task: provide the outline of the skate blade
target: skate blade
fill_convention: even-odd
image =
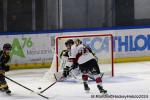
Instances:
[[[108,95],[108,93],[106,92],[101,92],[102,95]]]
[[[11,96],[13,94],[10,93],[6,93],[6,95]]]
[[[12,93],[0,92],[4,95],[11,96],[12,94]]]

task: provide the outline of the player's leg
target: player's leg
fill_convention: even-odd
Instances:
[[[87,67],[87,66],[86,62],[85,64],[80,64],[79,67],[80,71],[81,69],[82,77],[84,88],[85,91],[89,91],[90,89],[88,85],[88,74],[87,73],[88,71],[86,67]]]
[[[94,59],[92,59],[91,61],[90,59],[91,65],[90,69],[89,69],[94,76],[97,86],[98,90],[99,88],[100,93],[107,93],[107,92],[104,88],[103,90],[102,82],[102,78],[100,76],[100,70],[96,60]]]
[[[84,90],[89,91],[90,89],[88,85],[88,74],[87,73],[83,73],[82,76],[83,83],[84,87]]]
[[[4,74],[0,74],[0,90],[3,92],[5,92],[9,94],[12,92],[10,91],[4,76]]]

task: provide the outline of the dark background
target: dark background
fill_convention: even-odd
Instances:
[[[40,31],[45,30],[60,29],[64,29],[85,28],[90,28],[107,27],[128,26],[139,26],[150,25],[150,0],[0,0],[0,32],[4,32],[25,31]]]

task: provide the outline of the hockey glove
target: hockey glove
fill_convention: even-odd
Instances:
[[[62,58],[62,56],[69,57],[68,52],[68,50],[63,50],[60,54],[60,58]]]
[[[78,63],[74,63],[71,67],[73,69],[79,68],[78,67]]]
[[[7,64],[4,68],[4,69],[7,73],[10,69],[10,66],[8,65]]]
[[[66,66],[67,67],[63,69],[63,77],[67,77],[69,75],[69,71],[70,67]]]

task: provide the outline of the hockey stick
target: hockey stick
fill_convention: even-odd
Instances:
[[[58,82],[58,80],[57,80],[54,82],[46,88],[43,90],[39,92],[42,93],[46,91],[47,90]],[[61,80],[63,78],[62,76]],[[54,74],[54,76],[55,76],[55,75]]]
[[[77,82],[83,83],[82,82],[82,80],[77,77],[73,72],[70,72],[71,76],[73,76],[74,79],[78,81]]]
[[[50,98],[43,95],[32,90],[28,88],[17,82],[4,75],[3,75],[5,78],[18,85],[34,93],[46,99],[48,99]]]
[[[89,78],[95,81],[95,79],[89,75],[88,76]],[[102,78],[104,74],[105,73],[99,73],[101,74],[100,78]]]
[[[71,72],[72,75],[76,80],[81,81],[78,77],[74,75],[75,74]],[[95,81],[95,79],[89,75],[87,76],[94,81]],[[105,73],[99,73],[101,74],[100,78],[102,78],[104,74]]]
[[[41,91],[39,92],[41,93],[45,92],[47,90],[58,82],[64,78],[66,77],[62,76],[58,81],[57,79],[55,73],[54,76],[56,80],[56,81],[49,85],[48,87]],[[72,68],[68,71],[70,72],[73,68]]]

